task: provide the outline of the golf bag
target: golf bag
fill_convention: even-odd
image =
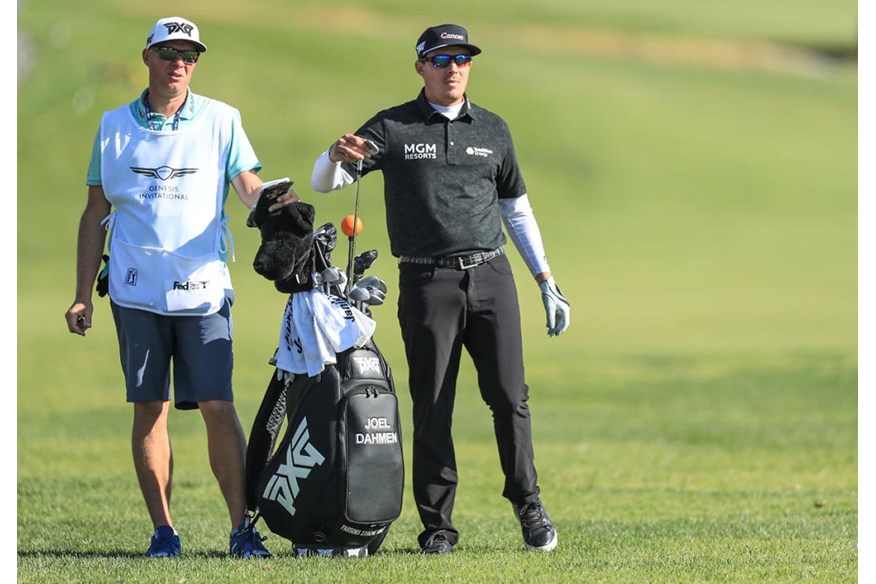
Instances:
[[[370,336],[363,346],[336,350],[331,359],[322,361],[321,372],[309,375],[280,368],[280,358],[275,354],[275,368],[251,431],[246,457],[246,494],[248,508],[262,518],[272,532],[293,542],[297,555],[362,556],[376,553],[393,521],[401,513],[404,473],[397,398],[389,365]],[[293,294],[287,307],[294,305],[295,295],[321,292],[334,298],[349,311],[354,307],[368,315],[368,306],[382,304],[386,289],[381,280],[359,280],[376,258],[376,250],[355,257],[348,305],[340,270],[331,266],[331,253],[336,245],[336,229],[329,222],[313,232],[314,209],[301,201],[269,214],[270,198],[261,195],[250,217],[263,239],[253,264],[256,271],[273,282],[278,291]],[[288,327],[295,321],[284,317],[284,336],[293,337]],[[276,444],[285,422],[285,434]]]
[[[272,377],[254,423],[247,452],[247,501],[250,509],[257,510],[272,532],[293,541],[297,555],[363,556],[375,553],[385,537],[390,525],[401,513],[404,472],[397,399],[390,369],[383,356],[371,339],[363,348],[353,348],[337,354],[337,364],[328,366],[317,378],[298,375],[288,384],[278,374]],[[274,444],[285,419],[287,431],[274,452]]]

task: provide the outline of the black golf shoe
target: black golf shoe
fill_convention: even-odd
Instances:
[[[438,531],[430,536],[422,546],[422,554],[448,554],[454,551],[453,546],[446,536],[444,532]]]
[[[524,542],[528,549],[545,552],[549,552],[555,548],[558,542],[558,536],[555,528],[547,514],[541,501],[537,501],[520,505],[512,505],[521,526]]]

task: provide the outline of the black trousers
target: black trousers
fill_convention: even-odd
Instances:
[[[424,529],[419,539],[421,546],[434,531],[445,531],[450,542],[456,544],[459,535],[451,520],[458,478],[451,430],[458,372],[463,346],[470,355],[476,368],[481,396],[492,412],[501,466],[505,477],[503,496],[516,505],[538,499],[537,473],[534,464],[527,386],[524,379],[520,317],[516,289],[508,258],[503,255],[469,270],[400,263],[398,315],[406,351],[413,408],[413,494]]]

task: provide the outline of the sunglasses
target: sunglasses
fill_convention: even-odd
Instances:
[[[436,55],[430,58],[422,58],[418,60],[421,62],[425,62],[430,61],[433,65],[434,68],[446,68],[453,62],[459,67],[465,66],[471,63],[472,55],[462,54],[452,56],[450,55]]]
[[[176,61],[177,58],[181,58],[185,64],[193,64],[197,62],[201,53],[196,50],[179,50],[175,48],[167,46],[161,46],[159,47],[153,47],[152,50],[156,51],[161,59],[167,61]]]

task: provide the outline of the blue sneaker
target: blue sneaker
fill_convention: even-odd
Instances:
[[[181,554],[181,541],[175,529],[167,525],[163,525],[157,529],[151,539],[150,547],[146,553],[148,557],[156,558],[165,557],[179,557]]]
[[[248,515],[242,524],[230,534],[230,555],[241,558],[268,558],[272,556],[262,543],[266,538],[261,537],[253,525],[251,519]]]

